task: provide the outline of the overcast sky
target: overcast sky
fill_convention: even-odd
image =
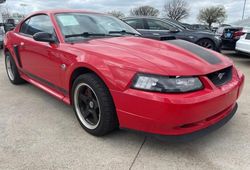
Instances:
[[[59,8],[63,9],[67,8],[80,9],[84,9],[96,11],[101,12],[105,12],[113,10],[119,10],[128,15],[131,8],[137,7],[141,5],[149,5],[153,6],[161,11],[162,11],[164,3],[168,0],[32,0],[34,1],[28,0],[7,0],[6,4],[12,12],[18,11],[22,11],[26,13],[26,14],[30,12],[39,10],[48,9]],[[190,16],[182,22],[193,23],[197,23],[197,14],[199,13],[199,9],[209,6],[214,5],[224,5],[227,11],[228,16],[226,22],[229,23],[240,20],[242,16],[243,7],[244,3],[244,0],[186,0],[190,5]],[[250,0],[246,0],[247,2],[246,8],[245,17],[246,18],[250,17]],[[161,16],[165,15],[161,12]]]

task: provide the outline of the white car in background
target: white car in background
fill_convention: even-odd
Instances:
[[[245,53],[250,55],[250,27],[248,28],[245,27],[242,31],[246,33],[242,36],[241,37],[237,42],[236,45],[236,51],[239,52]]]

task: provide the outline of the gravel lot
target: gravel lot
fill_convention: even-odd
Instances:
[[[131,169],[182,169],[224,169],[228,170],[233,169],[241,170],[250,169],[250,72],[250,57],[238,56],[232,52],[226,52],[234,61],[238,68],[242,70],[246,76],[246,81],[244,90],[239,102],[239,109],[236,115],[228,124],[217,131],[193,142],[176,144],[163,142],[127,131],[121,130],[102,138],[97,138],[88,134],[80,127],[71,108],[63,103],[57,100],[41,90],[29,84],[18,86],[11,85],[6,76],[3,57],[0,55],[0,145],[0,169],[29,169],[33,170],[40,169],[110,169]]]

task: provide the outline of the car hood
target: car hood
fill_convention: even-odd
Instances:
[[[73,47],[83,51],[84,53],[88,53],[92,55],[96,55],[101,56],[107,63],[111,63],[120,67],[141,72],[159,73],[159,74],[179,76],[198,75],[203,75],[228,67],[232,65],[232,61],[228,58],[216,52],[209,50],[203,48],[197,45],[181,40],[159,41],[137,37],[116,37],[112,38],[93,39],[83,43],[77,43],[73,44]]]

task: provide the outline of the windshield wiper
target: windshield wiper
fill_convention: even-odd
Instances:
[[[140,36],[142,35],[137,33],[131,32],[129,32],[125,30],[120,30],[122,31],[109,31],[109,34],[126,34],[131,35]]]
[[[98,33],[94,33],[84,32],[85,33],[77,34],[65,35],[65,38],[76,37],[86,37],[97,36],[95,37],[104,36],[111,36],[107,34]]]

